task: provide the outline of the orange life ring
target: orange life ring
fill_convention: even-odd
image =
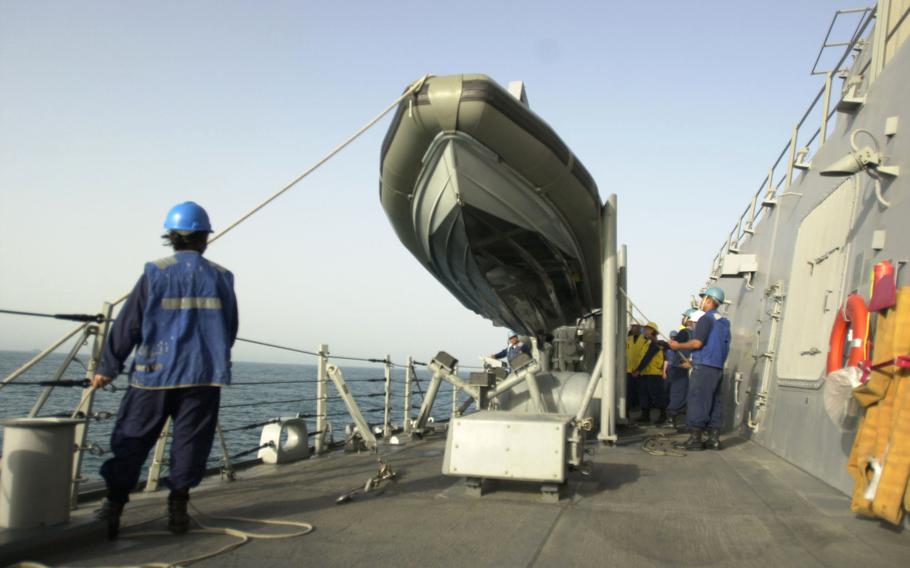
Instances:
[[[845,342],[848,329],[852,331],[852,340],[850,344],[849,355],[847,366],[856,366],[862,361],[866,359],[869,312],[865,300],[858,294],[850,294],[847,299],[844,308],[839,310],[831,331],[827,364],[827,370],[828,374],[843,368]]]

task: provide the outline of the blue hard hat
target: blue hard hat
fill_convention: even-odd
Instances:
[[[723,290],[718,287],[711,287],[706,290],[699,295],[702,297],[710,297],[716,300],[719,304],[723,304],[725,300],[725,294]]]
[[[170,230],[177,231],[206,232],[211,233],[212,231],[208,216],[205,210],[195,202],[187,201],[174,206],[168,213],[164,223],[164,228]]]
[[[694,308],[688,308],[690,309],[686,309],[682,314],[683,316],[687,318],[691,316],[694,311],[695,313],[696,309]]]
[[[511,339],[513,337],[518,337],[518,335],[515,331],[509,330],[507,339]]]

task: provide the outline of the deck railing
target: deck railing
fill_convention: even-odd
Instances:
[[[836,105],[831,105],[832,84],[834,76],[843,76],[845,72],[844,64],[855,50],[865,41],[877,13],[874,9],[867,8],[858,10],[847,10],[838,13],[863,13],[849,41],[829,44],[827,36],[822,47],[822,51],[827,47],[844,47],[843,52],[832,69],[824,72],[825,82],[801,117],[792,129],[791,136],[769,168],[747,206],[740,216],[712,262],[709,283],[720,278],[724,257],[729,253],[736,253],[748,238],[754,235],[760,224],[777,204],[779,199],[796,194],[790,191],[795,174],[794,170],[805,171],[809,169],[811,158],[826,141],[831,123],[839,107],[849,103],[855,93],[848,89]],[[806,135],[807,122],[815,115],[819,118],[818,127]],[[815,75],[821,50],[812,70]]]
[[[208,462],[228,478],[233,478],[235,466],[242,457],[245,462],[258,461],[255,454],[265,447],[261,444],[231,449],[224,435],[231,432],[236,440],[257,435],[260,428],[287,418],[306,419],[308,436],[312,441],[312,455],[318,456],[343,443],[332,436],[362,415],[364,421],[358,425],[369,430],[365,438],[390,440],[396,434],[408,435],[412,433],[414,411],[420,408],[425,393],[419,371],[428,365],[409,356],[403,363],[395,362],[389,354],[379,357],[366,357],[331,354],[328,345],[323,344],[313,351],[245,338],[237,338],[238,342],[315,358],[316,376],[270,380],[249,380],[241,378],[232,381],[231,389],[251,389],[251,395],[241,401],[222,404],[217,439]],[[102,323],[88,323],[81,325],[15,370],[0,382],[0,388],[29,386],[41,389],[27,416],[38,417],[55,391],[65,387],[82,387],[79,403],[64,416],[84,420],[77,429],[74,462],[73,507],[77,503],[83,467],[82,456],[87,452],[99,457],[109,452],[101,443],[88,439],[91,423],[116,418],[113,412],[95,412],[92,408],[95,394],[115,392],[123,388],[114,383],[98,391],[88,386],[98,364],[110,320],[112,306],[105,303]],[[166,448],[169,441],[167,424],[152,455],[145,490],[155,490],[167,467]],[[75,341],[48,381],[18,380],[74,337]],[[256,397],[252,388],[268,385],[287,386],[287,396]],[[447,383],[451,391],[453,417],[464,408],[457,386]],[[278,415],[274,408],[300,404],[300,411],[295,416]],[[340,373],[339,364],[356,364],[360,373],[346,378]],[[74,381],[70,369],[74,362],[85,366],[85,379]],[[261,409],[261,413],[244,412],[244,422],[239,423],[231,409]],[[78,355],[91,341],[88,363],[82,363]],[[365,365],[378,367],[374,375],[364,371]],[[444,418],[437,409],[436,419]],[[337,374],[330,378],[332,367]]]

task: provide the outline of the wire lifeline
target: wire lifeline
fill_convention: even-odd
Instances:
[[[222,432],[225,433],[254,429],[258,427],[279,422],[280,419],[275,418],[262,422],[252,423],[245,425],[228,429],[223,429]]]
[[[309,402],[321,400],[338,400],[343,397],[338,396],[332,396],[328,397],[312,397],[295,399],[270,401],[262,401],[250,403],[245,403],[221,406],[221,409],[247,407],[268,404],[280,404],[300,402]]]
[[[265,448],[270,447],[275,447],[275,443],[271,441],[248,450],[242,451],[233,455],[229,456],[229,459],[233,461],[239,458],[253,453]]]
[[[71,338],[85,329],[89,324],[83,323],[70,331],[44,350],[33,357],[27,362],[11,373],[0,382],[0,390],[12,383],[15,379],[23,374]]]
[[[30,381],[11,383],[12,386],[25,386],[56,387],[68,388],[75,387],[87,388],[92,385],[90,379],[80,379],[76,380],[68,379],[62,379],[59,381]]]
[[[245,338],[237,337],[236,340],[237,341],[259,345],[287,351],[295,352],[318,357],[320,354],[316,352],[300,349],[264,342]]]
[[[230,386],[246,386],[263,385],[286,384],[308,384],[319,383],[318,379],[297,379],[299,380],[273,381],[232,381]]]
[[[52,314],[32,312],[12,310],[0,309],[0,313],[4,314],[15,315],[50,318],[69,321],[92,323],[104,323],[106,319],[103,314]]]
[[[238,337],[236,340],[237,341],[273,348],[318,357],[322,355],[317,352],[275,344],[261,341]],[[334,355],[330,355],[330,359],[375,363],[386,363],[385,358],[376,358]],[[404,367],[404,365],[389,362],[392,367]]]

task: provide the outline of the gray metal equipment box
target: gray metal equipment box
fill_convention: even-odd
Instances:
[[[463,417],[453,419],[450,425],[442,471],[444,475],[467,477],[506,479],[554,483],[563,483],[566,478],[567,464],[568,426],[574,417],[566,415],[548,415],[526,414],[498,411],[482,411]]]

